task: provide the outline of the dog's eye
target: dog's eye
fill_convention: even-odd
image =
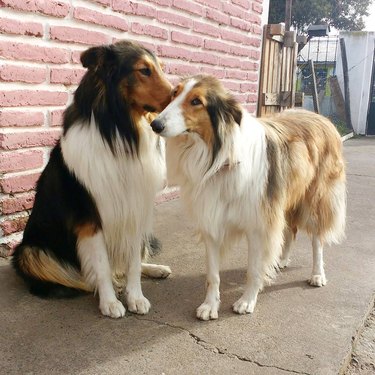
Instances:
[[[191,103],[192,106],[197,106],[202,104],[201,100],[197,98],[196,98],[192,100]]]
[[[172,94],[172,98],[176,97],[178,90],[177,88],[173,90]]]
[[[143,68],[138,70],[140,71],[142,75],[146,76],[150,76],[151,74],[151,72],[150,68]]]

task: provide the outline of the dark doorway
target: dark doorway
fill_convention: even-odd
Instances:
[[[373,63],[372,72],[371,82],[370,93],[369,106],[367,120],[367,135],[375,135],[375,47],[374,49]]]

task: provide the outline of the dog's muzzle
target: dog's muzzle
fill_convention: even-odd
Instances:
[[[151,122],[151,126],[154,132],[159,134],[160,133],[164,130],[165,127],[162,121],[157,119],[156,119]]]

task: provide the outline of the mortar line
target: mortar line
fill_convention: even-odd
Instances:
[[[142,321],[142,320],[160,325],[167,326],[174,329],[177,329],[188,334],[192,338],[196,344],[200,346],[205,350],[207,350],[215,354],[219,354],[224,355],[229,358],[233,358],[237,359],[241,361],[248,362],[256,365],[259,367],[269,368],[273,368],[290,373],[296,374],[307,375],[313,375],[309,373],[286,369],[277,366],[271,365],[266,365],[256,361],[224,350],[219,348],[212,344],[202,339],[198,336],[192,333],[187,329],[183,327],[166,322],[155,320],[148,318],[141,318],[137,316],[134,316],[137,320]]]

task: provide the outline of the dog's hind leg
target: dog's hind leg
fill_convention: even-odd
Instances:
[[[145,263],[141,263],[141,271],[142,275],[151,278],[167,278],[172,272],[169,266],[153,264]],[[151,257],[160,252],[161,248],[161,244],[159,240],[152,235],[146,237],[147,239],[143,241],[142,256],[142,261],[145,262]]]
[[[121,302],[116,297],[112,282],[112,276],[105,243],[102,231],[99,231],[90,236],[79,237],[78,242],[78,253],[81,263],[81,268],[86,282],[97,290],[99,294],[100,305],[99,306],[102,314],[114,318],[119,318],[125,316],[125,309]]]
[[[265,275],[264,268],[264,252],[267,246],[265,237],[255,231],[251,238],[247,238],[248,244],[248,258],[247,281],[244,293],[239,300],[236,301],[233,305],[233,311],[239,314],[253,313],[257,300],[258,292],[262,289]]]
[[[313,259],[313,264],[312,275],[309,281],[310,285],[320,287],[326,285],[326,278],[324,269],[323,254],[323,244],[321,240],[317,235],[313,235],[312,239]]]
[[[219,289],[220,285],[220,278],[219,274],[220,262],[220,246],[217,245],[217,243],[207,236],[205,236],[204,240],[206,248],[206,267],[207,271],[206,288],[206,296],[204,302],[197,308],[196,315],[198,319],[204,320],[217,319],[218,317],[218,311],[220,303],[220,293]]]
[[[292,230],[288,227],[287,226],[284,230],[284,241],[281,258],[280,259],[278,263],[280,269],[287,267],[289,263],[290,259],[290,255],[291,247],[294,237]]]

